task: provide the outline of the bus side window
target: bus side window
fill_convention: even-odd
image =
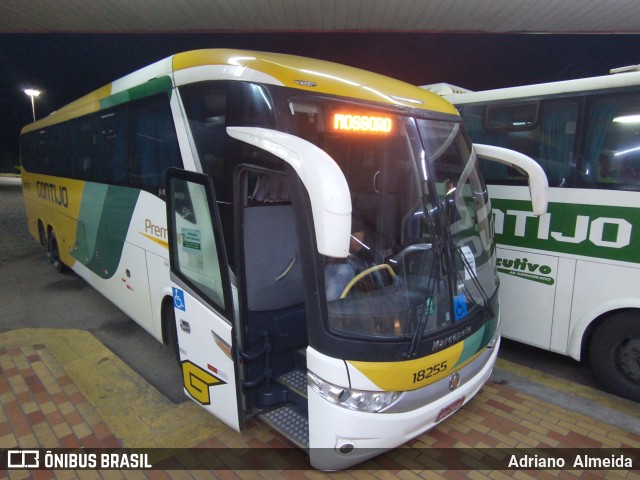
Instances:
[[[500,146],[514,150],[531,157],[541,165],[548,177],[550,186],[572,186],[575,180],[575,160],[574,151],[579,103],[577,99],[561,99],[541,102],[523,102],[511,104],[479,106],[466,106],[462,110],[466,128],[474,142]],[[527,185],[526,177],[512,169],[494,162],[482,162],[482,170],[489,183],[516,185]]]
[[[579,107],[577,99],[562,99],[543,102],[541,118],[539,129],[539,150],[532,157],[538,161],[545,171],[551,186],[574,186],[575,176],[575,158],[574,153],[577,121]]]
[[[215,178],[222,174],[226,138],[227,108],[226,82],[207,82],[188,86],[180,88],[181,95],[189,120],[189,125],[198,151],[198,155],[203,172],[208,174]]]
[[[84,117],[79,119],[78,118],[79,125],[76,129],[76,139],[75,152],[78,169],[78,178],[85,179],[90,181],[94,179],[93,169],[95,160],[94,158],[93,145],[93,134],[90,117]]]
[[[127,142],[126,129],[127,123],[126,110],[122,108],[114,111],[101,113],[96,120],[95,130],[96,134],[95,136],[96,140],[94,154],[96,161],[93,167],[93,179],[101,182],[113,184],[124,184],[124,159],[126,155]]]
[[[49,175],[53,174],[53,164],[51,156],[52,150],[50,143],[51,141],[51,133],[48,129],[39,131],[37,135],[36,148],[36,157],[41,173],[49,174]]]
[[[128,165],[129,181],[133,186],[159,188],[163,186],[166,169],[173,166],[181,167],[181,158],[167,94],[153,96],[131,105],[130,110],[130,128],[132,129],[129,161]]]
[[[640,95],[633,93],[632,94],[608,95],[594,98],[589,105],[585,128],[585,135],[583,176],[593,183],[598,184],[604,188],[614,188],[636,190],[640,185],[640,151],[637,147],[640,142],[640,130],[638,126],[637,117],[640,112]]]
[[[508,137],[506,133],[485,128],[486,106],[462,106],[460,110],[464,120],[465,128],[474,143],[478,143],[501,146],[505,147],[508,142]],[[491,161],[487,161],[480,159],[479,162],[484,176],[489,183],[498,184],[526,184],[526,179],[523,178],[521,174],[505,165]]]

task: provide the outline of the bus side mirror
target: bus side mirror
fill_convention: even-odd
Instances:
[[[473,144],[474,151],[478,157],[487,160],[498,162],[517,169],[524,172],[528,177],[532,206],[533,214],[537,216],[544,215],[547,211],[548,197],[548,180],[541,166],[531,158],[521,153],[505,148],[481,144]]]

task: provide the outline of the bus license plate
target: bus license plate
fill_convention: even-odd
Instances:
[[[447,406],[442,409],[439,413],[435,422],[439,422],[458,410],[462,407],[464,403],[465,398],[464,396]]]

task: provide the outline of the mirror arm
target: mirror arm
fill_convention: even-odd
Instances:
[[[474,151],[478,157],[488,160],[497,162],[525,172],[528,177],[532,206],[533,214],[537,216],[543,215],[547,212],[548,198],[548,180],[546,174],[540,165],[531,158],[521,153],[505,148],[481,144],[473,144]]]

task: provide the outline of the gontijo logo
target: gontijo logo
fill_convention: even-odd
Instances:
[[[577,244],[584,242],[588,239],[593,245],[618,249],[630,245],[631,239],[632,225],[626,220],[622,218],[599,217],[594,219],[584,215],[577,215],[571,224],[576,226],[570,232],[554,231],[550,230],[552,216],[548,213],[539,217],[536,235],[537,239],[546,240],[550,237],[558,242]],[[506,215],[515,217],[513,235],[522,237],[526,235],[527,219],[535,216],[531,211],[507,210]],[[505,213],[494,208],[496,234],[504,234]],[[608,226],[613,233],[607,235],[605,230]]]
[[[640,241],[637,227],[640,223],[640,208],[603,205],[595,205],[567,203],[549,203],[548,213],[536,218],[531,211],[530,202],[491,198],[497,245],[507,245],[598,258],[640,263],[640,249],[634,248]]]
[[[65,208],[69,208],[69,197],[67,187],[45,182],[37,181],[36,186],[37,196],[45,200]]]

